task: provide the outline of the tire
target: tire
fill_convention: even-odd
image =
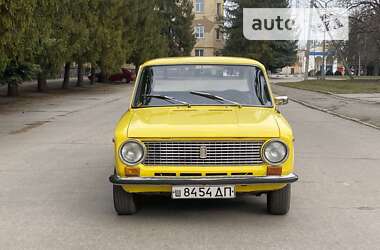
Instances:
[[[290,208],[291,187],[292,186],[288,183],[285,187],[279,190],[274,191],[267,193],[267,209],[268,213],[275,215],[283,215],[287,214]]]
[[[118,215],[131,215],[137,212],[137,208],[134,195],[125,191],[122,187],[117,185],[113,185],[113,192],[114,208]]]

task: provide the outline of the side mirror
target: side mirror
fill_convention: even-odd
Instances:
[[[275,103],[277,106],[284,105],[288,104],[288,97],[286,96],[278,96],[273,99],[275,99]]]

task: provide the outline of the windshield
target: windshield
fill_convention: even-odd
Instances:
[[[261,70],[256,67],[250,66],[218,65],[169,65],[167,66],[154,66],[144,68],[139,83],[133,105],[135,107],[168,106],[176,106],[185,104],[194,105],[229,105],[254,106],[271,107],[272,104],[265,78]]]

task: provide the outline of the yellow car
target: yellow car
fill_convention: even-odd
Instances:
[[[137,210],[135,199],[139,194],[168,194],[174,199],[224,199],[233,198],[240,194],[266,194],[268,212],[272,214],[286,214],[290,206],[290,183],[297,181],[298,177],[293,171],[294,154],[292,129],[277,107],[288,102],[287,97],[273,97],[264,66],[255,60],[229,57],[183,57],[151,60],[142,65],[139,70],[129,110],[122,116],[116,127],[114,136],[115,164],[114,174],[109,178],[113,185],[114,208],[119,215],[134,214]]]

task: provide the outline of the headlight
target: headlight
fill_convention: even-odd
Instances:
[[[286,144],[281,141],[277,140],[272,140],[264,144],[262,153],[265,161],[270,164],[274,165],[278,165],[282,163],[287,159],[288,155],[288,149],[286,145]]]
[[[120,156],[123,162],[128,165],[136,165],[143,161],[143,160],[145,156],[145,152],[146,150],[144,145],[138,141],[134,140],[128,140],[128,141],[124,143],[120,149]]]

